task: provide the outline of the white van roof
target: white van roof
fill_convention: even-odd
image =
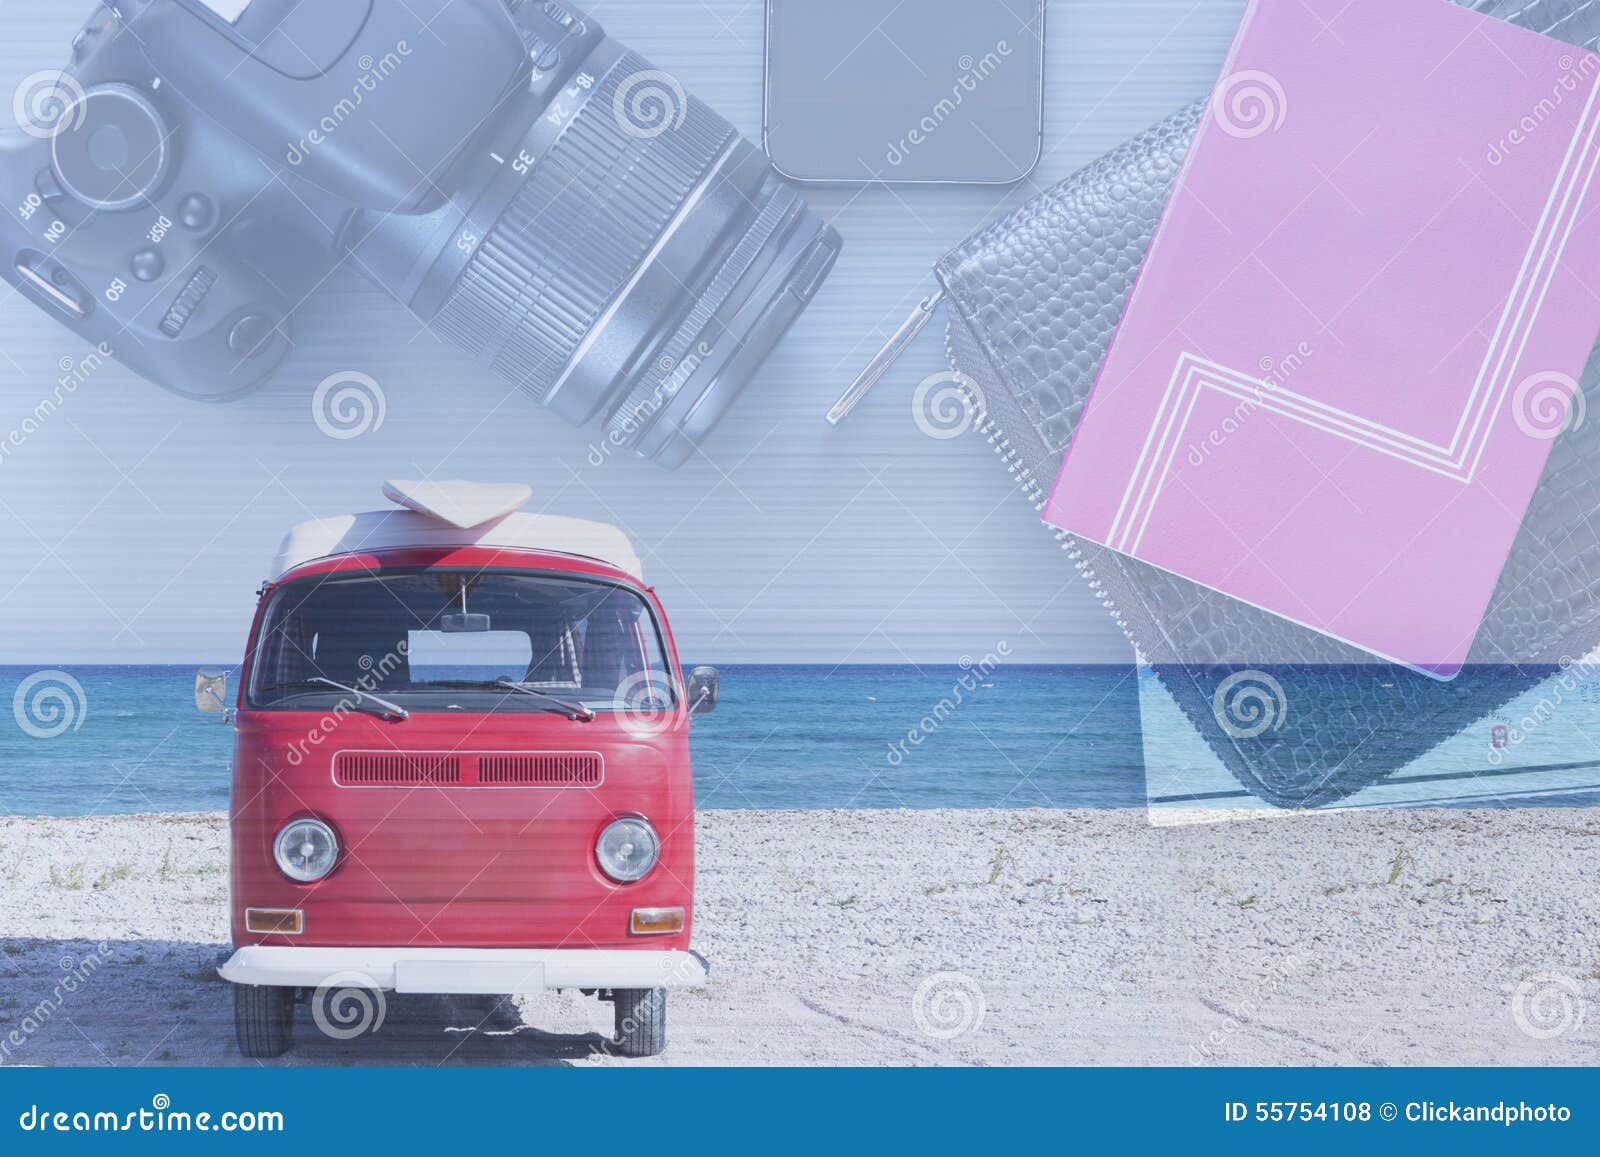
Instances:
[[[517,509],[531,497],[531,489],[521,486],[487,485],[461,481],[421,483],[390,480],[384,486],[384,493],[405,508],[342,515],[301,522],[286,534],[270,567],[269,582],[306,563],[349,553],[412,547],[480,546],[490,548],[521,549],[569,555],[599,561],[636,578],[642,578],[642,564],[628,538],[615,526],[567,517],[524,513]]]

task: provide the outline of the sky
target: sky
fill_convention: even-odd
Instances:
[[[952,663],[1005,642],[1018,662],[1126,662],[1130,651],[982,437],[929,437],[913,418],[912,390],[943,365],[940,319],[842,427],[828,427],[822,413],[931,284],[931,262],[969,233],[1210,88],[1236,24],[1243,0],[1052,4],[1048,29],[1045,157],[1031,178],[1011,188],[808,189],[807,200],[845,236],[845,252],[823,291],[697,458],[677,472],[592,449],[597,431],[573,429],[483,372],[351,270],[338,268],[298,317],[294,349],[271,382],[243,401],[217,406],[181,400],[112,363],[99,368],[0,462],[0,664],[233,662],[241,655],[257,589],[282,532],[298,520],[384,506],[378,487],[389,476],[528,482],[536,494],[530,509],[613,522],[630,534],[665,605],[686,662]],[[659,0],[589,6],[610,32],[651,58],[748,134],[760,133],[763,6],[736,0]],[[16,430],[88,345],[6,289],[0,296],[0,435]],[[49,0],[0,0],[0,94],[65,59],[66,44],[91,5]],[[337,374],[366,374],[382,393],[383,419],[355,438],[330,437],[314,416],[317,385]]]

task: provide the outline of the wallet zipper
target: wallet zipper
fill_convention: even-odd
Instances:
[[[985,439],[1020,486],[1036,513],[1041,513],[1046,503],[1046,494],[1031,469],[1023,463],[1004,432],[989,415],[981,390],[965,375],[960,375],[957,384],[974,416],[974,431]],[[1058,546],[1067,556],[1095,596],[1133,648],[1137,659],[1144,653],[1139,641],[1118,608],[1116,602],[1106,591],[1093,566],[1085,557],[1074,536],[1059,528],[1045,524],[1055,538]],[[956,364],[955,353],[947,331],[945,342],[946,360],[953,368]]]
[[[836,426],[858,405],[926,327],[947,296],[943,283],[921,300],[828,412],[826,421]],[[1036,512],[1042,513],[1047,497],[1032,471],[1024,464],[997,423],[990,419],[980,387],[966,375],[956,372],[954,380],[974,418],[974,431],[985,438],[1020,486]],[[1052,526],[1050,530],[1090,589],[1138,655],[1143,653],[1140,643],[1071,533]],[[953,368],[958,364],[947,327],[944,343],[946,362]]]

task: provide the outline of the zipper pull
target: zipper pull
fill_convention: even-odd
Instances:
[[[899,359],[932,318],[934,312],[943,301],[945,290],[940,287],[921,301],[827,413],[826,420],[835,427],[852,412],[882,377]]]

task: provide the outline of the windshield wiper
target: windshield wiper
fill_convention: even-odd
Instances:
[[[326,687],[344,692],[355,697],[357,706],[369,702],[375,707],[381,709],[370,713],[394,717],[402,720],[409,719],[409,712],[403,707],[389,700],[365,692],[356,687],[343,684],[321,676],[308,679],[305,684]]]
[[[595,713],[589,708],[571,702],[536,687],[505,677],[501,677],[492,682],[483,680],[432,680],[423,685],[425,688],[476,689],[488,690],[497,688],[536,697],[546,701],[544,709],[551,712],[564,714],[576,721],[588,722],[593,720]]]
[[[575,704],[551,693],[507,677],[502,677],[496,680],[496,685],[528,695],[539,697],[548,701],[556,707],[566,712],[573,721],[592,722],[596,717],[593,711],[579,704]]]
[[[362,700],[372,700],[373,707],[361,708],[369,713],[383,717],[393,716],[402,719],[409,718],[409,712],[398,705],[386,700],[322,677],[314,677],[310,679],[286,681],[266,685],[257,689],[261,693],[318,689],[336,689],[356,697],[356,706],[360,708]]]

